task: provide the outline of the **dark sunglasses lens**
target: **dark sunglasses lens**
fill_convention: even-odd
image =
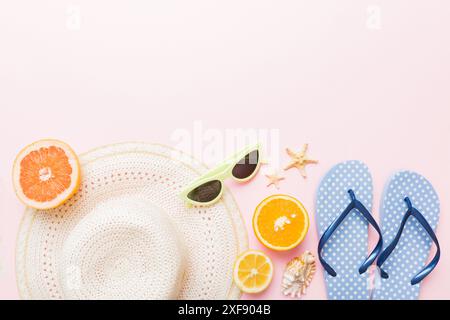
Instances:
[[[232,171],[232,174],[235,178],[240,179],[244,179],[249,177],[254,173],[258,166],[259,160],[259,152],[260,151],[256,150],[248,154],[236,164]]]
[[[218,180],[215,180],[208,182],[199,186],[190,192],[187,196],[190,199],[196,202],[203,203],[207,203],[217,198],[221,192],[222,186],[221,182]]]

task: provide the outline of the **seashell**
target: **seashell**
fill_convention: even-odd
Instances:
[[[296,257],[287,264],[283,277],[282,284],[282,292],[285,296],[289,296],[293,298],[300,298],[301,296],[306,294],[306,290],[308,286],[309,286],[316,271],[315,256],[309,251],[305,251],[300,257]]]

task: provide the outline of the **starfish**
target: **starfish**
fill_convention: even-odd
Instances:
[[[266,186],[268,187],[272,185],[273,185],[278,189],[279,189],[279,185],[280,181],[284,180],[286,178],[281,176],[280,176],[276,173],[272,173],[274,174],[266,174],[266,176],[269,180],[269,184]]]
[[[306,153],[308,149],[308,144],[305,144],[301,152],[297,153],[294,152],[288,148],[286,150],[287,154],[291,157],[291,161],[288,166],[286,166],[284,170],[288,170],[295,167],[295,168],[299,169],[300,172],[303,177],[303,178],[307,178],[305,167],[309,164],[317,164],[318,162],[317,160],[313,160],[307,157]]]

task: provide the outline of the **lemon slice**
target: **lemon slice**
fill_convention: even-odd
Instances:
[[[249,250],[240,255],[237,259],[234,268],[233,278],[236,284],[240,289],[242,291],[246,293],[258,293],[263,291],[268,287],[271,282],[273,274],[273,265],[271,259],[261,251],[253,250]]]

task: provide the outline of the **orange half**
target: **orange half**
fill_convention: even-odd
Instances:
[[[284,251],[292,249],[299,245],[304,240],[309,228],[309,217],[306,210],[300,201],[293,197],[286,195],[272,195],[261,202],[256,209],[253,218],[253,228],[256,236],[260,242],[268,248],[278,251]]]
[[[78,158],[73,150],[66,144],[60,141],[54,140],[40,140],[24,148],[18,155],[14,163],[13,170],[13,182],[16,193],[19,199],[25,204],[30,207],[41,210],[51,209],[59,206],[69,199],[78,189],[80,181],[80,167]]]

